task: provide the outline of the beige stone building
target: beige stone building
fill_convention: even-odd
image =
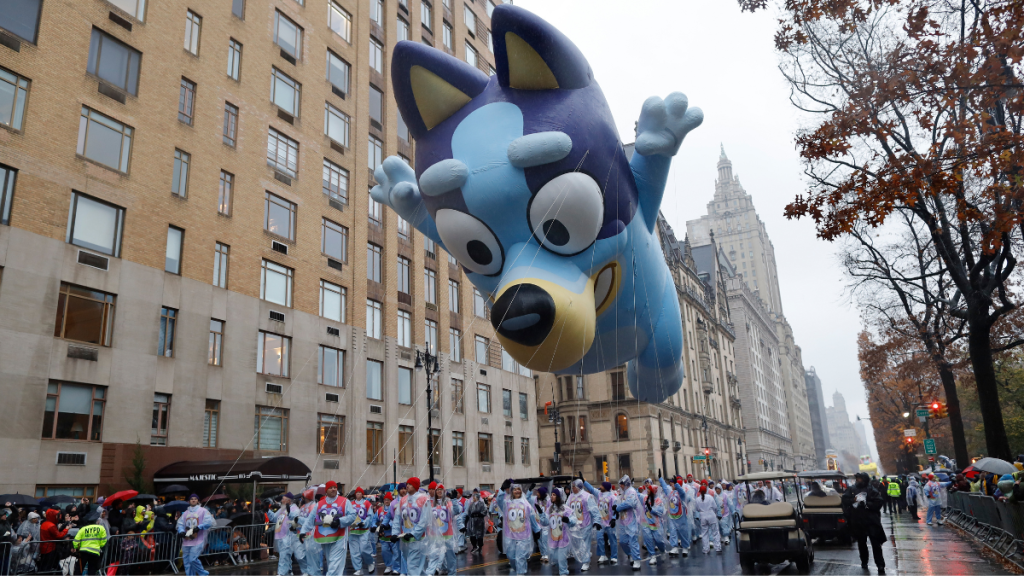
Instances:
[[[581,470],[588,479],[601,478],[607,462],[607,476],[614,481],[625,475],[654,478],[660,468],[666,475],[691,473],[698,477],[733,477],[742,472],[743,428],[735,364],[734,331],[725,297],[726,272],[713,250],[710,254],[692,252],[687,242],[679,242],[667,222],[659,216],[657,232],[675,283],[680,305],[684,337],[685,378],[680,390],[661,404],[646,403],[633,398],[625,379],[625,367],[598,374],[578,376],[539,375],[538,380],[538,416],[543,474],[549,474],[556,467],[553,463],[557,433],[563,474]],[[702,273],[696,258],[707,260],[712,271]],[[561,423],[547,419],[557,409]],[[694,460],[694,456],[703,456],[706,449],[711,460]]]
[[[172,461],[289,455],[308,465],[316,482],[334,479],[352,489],[411,475],[428,476],[427,380],[414,366],[417,352],[429,344],[442,358],[435,386],[436,474],[451,486],[489,485],[538,472],[535,382],[503,352],[494,338],[482,301],[453,260],[369,197],[373,168],[390,154],[414,161],[414,148],[390,92],[389,53],[399,39],[423,42],[491,72],[493,64],[488,32],[493,0],[6,0],[0,12],[0,426],[5,465],[0,468],[0,492],[94,495],[119,487],[136,441],[145,447],[148,473]]]

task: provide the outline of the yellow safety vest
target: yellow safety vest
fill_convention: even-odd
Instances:
[[[108,535],[104,527],[98,524],[94,524],[81,528],[77,533],[73,543],[74,549],[99,555],[102,553],[102,549],[106,543]]]
[[[893,497],[897,497],[901,495],[901,491],[900,486],[898,482],[890,482],[888,485],[888,495]]]

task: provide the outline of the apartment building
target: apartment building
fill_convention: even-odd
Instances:
[[[451,486],[492,486],[509,476],[533,476],[538,471],[535,378],[503,352],[493,334],[483,301],[452,258],[369,197],[374,168],[391,154],[415,163],[415,147],[393,101],[388,63],[397,41],[421,41],[493,74],[488,28],[495,0],[163,0],[7,0],[0,12],[0,392],[0,434],[8,466],[0,467],[0,492],[99,495],[124,485],[124,469],[138,445],[144,451],[147,475],[174,461],[293,456],[311,469],[314,482],[334,479],[350,488],[380,484],[408,475],[429,476],[428,455],[433,447],[435,475]],[[429,351],[441,357],[437,373],[415,370],[418,352]],[[428,376],[435,405],[427,407]]]

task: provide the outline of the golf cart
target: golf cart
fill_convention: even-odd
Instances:
[[[845,475],[839,472],[830,470],[803,471],[797,475],[801,483],[808,486],[813,482],[817,481],[828,495],[818,496],[807,495],[803,498],[802,525],[809,538],[813,539],[817,538],[825,540],[834,538],[846,544],[850,544],[850,538],[847,532],[846,520],[841,505],[841,495],[847,485],[847,480]]]
[[[810,539],[803,528],[801,512],[802,506],[802,497],[795,474],[781,471],[752,473],[736,478],[737,482],[743,482],[747,503],[742,509],[743,520],[739,524],[737,541],[741,565],[746,573],[752,571],[758,562],[777,563],[792,561],[801,573],[808,573],[814,554]],[[770,503],[757,503],[754,496],[758,488],[756,484],[765,481],[781,484],[782,502],[771,502],[771,493],[766,494]]]

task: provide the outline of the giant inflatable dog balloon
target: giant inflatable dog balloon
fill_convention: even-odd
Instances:
[[[491,321],[504,348],[520,363],[534,370],[569,374],[596,373],[628,363],[628,384],[640,400],[660,402],[679,389],[683,377],[681,320],[675,288],[654,231],[670,165],[685,135],[700,124],[704,116],[679,93],[647,99],[639,116],[634,156],[628,161],[607,104],[587,62],[577,47],[548,23],[525,10],[507,4],[496,7],[491,20],[497,75],[489,77],[470,65],[417,42],[398,42],[392,60],[392,80],[399,110],[416,142],[415,171],[398,157],[388,157],[374,175],[379,184],[370,193],[455,257],[491,305]]]

